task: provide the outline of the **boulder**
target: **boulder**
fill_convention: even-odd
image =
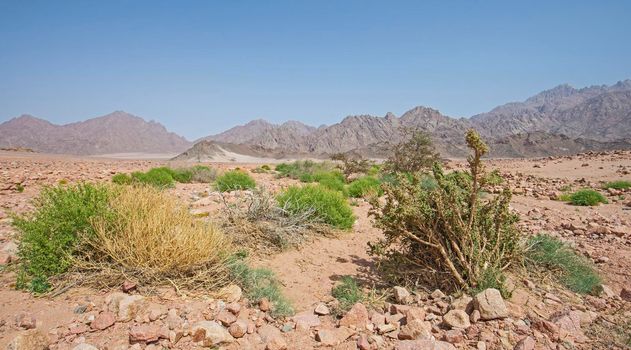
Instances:
[[[364,305],[360,303],[356,303],[346,314],[340,321],[339,324],[341,326],[353,328],[358,329],[364,329],[369,321],[368,315],[368,311]]]
[[[412,296],[411,295],[407,289],[403,287],[399,286],[395,286],[393,289],[394,295],[394,297],[397,302],[397,303],[406,304],[407,302],[408,297]]]
[[[148,343],[158,341],[160,337],[161,330],[159,326],[151,324],[143,324],[139,325],[135,325],[130,328],[129,335],[129,339],[130,343],[134,343],[141,342]]]
[[[105,311],[97,315],[95,319],[91,323],[90,325],[92,329],[99,330],[103,330],[113,325],[114,325],[115,321],[116,321],[114,313],[113,313],[109,311]]]

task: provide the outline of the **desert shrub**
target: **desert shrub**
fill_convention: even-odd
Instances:
[[[132,182],[142,184],[153,186],[157,188],[170,188],[175,186],[175,181],[170,171],[166,170],[166,168],[153,168],[146,172],[132,172],[131,174]]]
[[[334,169],[334,165],[329,162],[315,162],[311,160],[299,160],[291,163],[282,163],[277,165],[275,169],[280,177],[288,177],[294,179],[298,179],[304,182],[314,182],[312,176],[317,173],[326,172],[330,171]]]
[[[607,189],[611,188],[612,189],[623,190],[631,188],[631,181],[621,180],[616,180],[618,181],[607,182],[602,188]]]
[[[600,293],[602,280],[592,265],[587,259],[579,255],[571,248],[558,239],[548,235],[540,234],[529,239],[528,244],[529,248],[526,253],[526,261],[536,268],[541,267],[552,270],[556,279],[572,291],[583,294],[596,294]]]
[[[493,186],[497,186],[501,185],[504,181],[502,176],[498,169],[494,169],[485,176],[485,183],[488,185]]]
[[[574,205],[581,206],[593,206],[597,205],[601,203],[607,203],[607,199],[601,194],[597,191],[590,189],[583,189],[573,193],[569,197],[570,202]]]
[[[331,292],[333,297],[339,301],[340,305],[340,309],[343,311],[347,311],[356,303],[363,301],[365,297],[363,292],[359,286],[356,280],[349,276],[343,276],[339,284],[334,287]]]
[[[329,189],[321,185],[306,185],[301,187],[293,186],[288,188],[277,196],[278,203],[282,209],[294,214],[305,213],[309,213],[309,217],[319,220],[332,226],[341,229],[350,229],[355,220],[352,210],[345,198],[340,192]]]
[[[398,176],[398,185],[384,184],[385,203],[381,203],[376,199],[372,200],[371,214],[375,217],[375,225],[384,231],[385,238],[371,245],[371,252],[395,263],[384,265],[394,269],[389,276],[428,283],[447,289],[454,288],[474,288],[491,280],[501,283],[501,274],[519,255],[519,233],[515,226],[518,216],[509,210],[511,195],[507,188],[496,196],[484,201],[480,200],[480,189],[484,184],[484,168],[480,158],[489,150],[475,131],[469,130],[466,136],[467,145],[474,153],[468,158],[469,168],[467,173],[445,175],[439,163],[434,163],[431,175],[436,182],[436,189],[421,187],[420,174],[415,174],[411,182],[403,175]]]
[[[20,183],[21,184],[17,184],[16,187],[17,192],[22,193],[24,192],[25,188],[25,186],[24,185]]]
[[[229,264],[230,271],[232,276],[243,289],[247,297],[251,302],[255,303],[259,302],[262,298],[267,298],[271,305],[271,316],[278,317],[288,316],[294,313],[292,305],[282,294],[280,284],[272,271],[268,269],[258,268],[251,268],[244,262],[242,258],[234,257]]]
[[[304,212],[289,212],[279,207],[276,198],[269,192],[264,189],[256,189],[249,193],[245,193],[234,202],[230,203],[224,202],[226,209],[222,211],[220,222],[224,231],[228,234],[237,246],[248,248],[251,251],[262,255],[285,250],[289,248],[296,247],[303,243],[308,237],[315,235],[327,235],[331,233],[330,227],[322,223],[310,211]]]
[[[209,183],[214,182],[217,176],[217,172],[216,169],[206,166],[200,165],[196,165],[190,168],[191,174],[192,172],[191,182],[198,183]]]
[[[344,180],[348,181],[351,176],[355,174],[366,174],[371,168],[373,162],[369,160],[364,158],[360,155],[354,155],[346,153],[337,153],[331,156],[332,160],[340,161],[341,163],[338,167],[342,172],[344,176]]]
[[[330,171],[328,172],[321,172],[313,174],[313,180],[323,186],[333,190],[338,191],[344,194],[346,194],[344,175],[337,171]]]
[[[132,177],[130,175],[123,173],[117,173],[119,174],[115,174],[112,178],[112,182],[116,184],[123,185],[128,185],[132,183],[133,181]]]
[[[229,171],[217,177],[216,182],[216,187],[219,191],[224,192],[228,192],[238,190],[244,190],[251,189],[255,188],[256,184],[253,178],[248,174],[242,171],[238,170],[232,170],[234,171]]]
[[[391,147],[389,158],[384,162],[383,167],[386,172],[402,172],[413,173],[428,169],[439,160],[439,155],[435,151],[432,140],[428,134],[420,130],[406,128],[402,130],[403,136],[403,141]]]
[[[152,187],[140,186],[128,188],[121,192],[108,204],[112,213],[111,217],[97,216],[91,220],[94,234],[90,235],[82,235],[82,252],[76,257],[75,262],[79,270],[94,272],[93,280],[97,282],[118,285],[127,276],[132,276],[142,284],[149,285],[159,285],[167,282],[192,289],[217,287],[228,282],[226,262],[231,252],[230,244],[225,235],[213,224],[197,220],[189,213],[188,208],[180,203],[173,196]]]
[[[261,166],[261,169],[266,171],[270,171],[271,169],[271,167],[269,165],[265,164]]]
[[[349,196],[356,198],[363,197],[369,195],[382,195],[383,191],[381,188],[381,182],[376,178],[369,176],[365,176],[353,181],[349,184],[348,189]]]
[[[189,168],[179,168],[173,169],[166,167],[164,169],[169,172],[171,173],[171,175],[176,182],[181,183],[191,183],[192,181],[193,173],[191,169]]]
[[[46,291],[49,286],[48,279],[52,276],[66,272],[72,265],[72,257],[78,247],[79,235],[91,236],[95,233],[90,221],[99,215],[106,221],[109,217],[108,203],[114,192],[110,188],[100,185],[80,184],[75,186],[61,186],[44,188],[33,203],[35,208],[33,212],[13,218],[13,224],[19,233],[19,248],[18,253],[21,263],[18,287],[31,290],[40,293]]]

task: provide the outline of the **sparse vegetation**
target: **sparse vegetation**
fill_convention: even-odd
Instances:
[[[225,173],[217,177],[216,182],[216,187],[219,191],[224,192],[228,192],[238,190],[243,190],[254,189],[256,186],[255,180],[251,176],[245,172],[240,170],[233,170]]]
[[[315,162],[311,160],[301,160],[290,163],[281,163],[276,165],[275,169],[280,177],[287,177],[300,180],[304,182],[313,182],[313,176],[318,173],[323,173],[331,171],[335,169],[335,166],[329,162]]]
[[[112,183],[123,185],[137,184],[150,185],[159,188],[167,188],[174,187],[175,182],[182,183],[209,183],[215,180],[216,174],[216,170],[206,166],[198,165],[188,168],[178,168],[174,169],[167,167],[161,167],[153,168],[146,172],[134,172],[130,175],[123,173],[116,174],[112,178]]]
[[[329,189],[321,185],[306,185],[301,187],[293,186],[288,188],[277,196],[278,204],[287,211],[293,214],[308,213],[311,218],[318,220],[340,229],[350,229],[355,221],[353,213],[346,199],[340,192]]]
[[[288,316],[294,313],[291,303],[283,296],[280,288],[280,284],[271,270],[260,268],[250,268],[241,258],[234,256],[229,265],[232,276],[243,289],[248,299],[252,302],[257,303],[263,298],[267,298],[271,305],[271,316],[278,317]]]
[[[216,180],[217,174],[216,169],[206,166],[200,165],[196,165],[190,168],[191,174],[192,172],[191,182],[196,183],[211,183]]]
[[[341,311],[346,311],[350,309],[355,303],[360,302],[366,297],[357,282],[357,281],[350,276],[343,276],[339,284],[334,287],[331,291],[333,297],[339,301]]]
[[[574,205],[581,206],[593,206],[597,205],[601,203],[607,203],[607,199],[599,192],[592,189],[583,189],[575,192],[570,195],[569,196],[569,202]],[[566,200],[568,197],[564,197]]]
[[[128,185],[132,184],[133,180],[130,175],[123,173],[117,173],[119,174],[115,174],[112,178],[112,182],[119,185]]]
[[[338,191],[345,195],[346,195],[346,191],[344,177],[339,171],[330,171],[328,172],[320,172],[313,175],[313,181],[318,183],[323,186],[333,190]]]
[[[510,192],[507,188],[497,196],[485,201],[480,200],[480,189],[484,186],[485,174],[481,158],[489,149],[474,130],[470,130],[466,136],[467,144],[474,154],[468,158],[469,171],[461,174],[445,175],[439,163],[434,163],[431,175],[436,182],[436,188],[422,187],[421,174],[416,174],[410,182],[405,175],[398,175],[398,185],[384,184],[385,205],[374,199],[372,203],[376,226],[384,230],[385,239],[371,245],[372,253],[385,258],[384,267],[394,269],[386,272],[389,276],[417,282],[423,280],[431,285],[446,288],[476,288],[482,285],[496,285],[501,287],[502,273],[515,259],[520,257],[519,243],[519,233],[515,226],[518,216],[509,210]]]
[[[338,153],[331,156],[332,160],[340,161],[342,163],[338,166],[343,173],[346,183],[354,174],[366,174],[371,168],[373,162],[358,155],[354,155],[343,153]]]
[[[153,186],[157,188],[171,188],[175,186],[175,181],[170,171],[167,171],[166,168],[153,168],[146,172],[131,172],[132,183],[135,183]]]
[[[263,189],[256,189],[251,193],[246,194],[235,203],[227,204],[221,221],[224,231],[231,237],[236,245],[249,248],[250,250],[259,254],[281,251],[291,247],[299,246],[307,237],[315,235],[326,235],[330,233],[330,228],[313,215],[313,211],[297,212],[291,212],[279,206],[273,195]]]
[[[21,193],[24,192],[25,188],[25,186],[24,185],[20,183],[21,184],[17,184],[16,187],[17,192]]]
[[[554,274],[555,278],[566,287],[575,292],[583,294],[598,294],[601,290],[601,279],[592,265],[583,257],[579,255],[571,248],[558,239],[548,235],[541,234],[533,237],[528,241],[527,260],[533,267],[537,268],[542,267],[551,270]]]
[[[608,189],[625,190],[631,188],[631,181],[621,180],[616,180],[618,181],[607,182],[603,187],[604,189]]]
[[[391,155],[386,161],[383,166],[384,170],[388,172],[405,173],[413,173],[429,169],[433,164],[439,160],[439,155],[435,151],[432,140],[428,134],[420,130],[405,128],[403,131],[403,141],[391,147]]]
[[[348,187],[348,193],[350,197],[358,198],[367,196],[372,195],[377,195],[379,196],[383,194],[383,190],[381,188],[381,182],[377,178],[370,176],[365,176],[351,182]]]

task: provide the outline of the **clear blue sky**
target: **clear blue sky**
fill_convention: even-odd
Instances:
[[[350,114],[383,115],[390,110],[398,115],[417,105],[431,106],[450,116],[468,117],[509,101],[522,100],[544,89],[566,82],[576,87],[597,84],[609,84],[631,77],[631,1],[370,1],[330,0],[308,1],[58,1],[0,0],[0,122],[27,112],[56,123],[66,123],[122,110],[160,122],[191,140],[260,117],[278,123],[292,118],[314,125],[335,123]]]

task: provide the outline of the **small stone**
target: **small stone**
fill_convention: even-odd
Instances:
[[[126,280],[123,284],[121,288],[123,292],[127,293],[136,289],[137,287],[136,283]]]
[[[363,335],[360,335],[357,341],[357,348],[361,350],[370,350],[371,348],[371,346],[368,340],[368,338],[365,334],[361,334]]]
[[[269,300],[265,297],[263,297],[259,302],[259,309],[264,312],[266,312],[270,310],[270,304]]]
[[[90,325],[92,329],[99,330],[103,330],[115,324],[115,316],[112,312],[106,311],[105,311],[98,314],[94,320],[95,321],[92,321]]]
[[[403,313],[406,317],[406,321],[409,322],[415,320],[421,320],[421,321],[425,320],[426,314],[424,310],[422,308],[418,307],[413,307]]]
[[[229,326],[237,320],[237,317],[232,313],[225,309],[217,313],[216,320],[220,322],[225,326],[227,327]]]
[[[435,300],[444,298],[445,296],[445,295],[441,290],[437,289],[430,294],[430,297]]]
[[[379,334],[383,334],[391,332],[397,329],[396,325],[391,323],[389,324],[383,324],[378,326],[377,329]]]
[[[359,329],[364,329],[368,321],[368,312],[365,306],[360,303],[356,303],[346,314],[339,322],[340,326],[349,327]]]
[[[422,339],[420,340],[404,340],[397,343],[394,350],[418,350],[422,349],[441,350],[457,350],[452,344],[442,341],[430,340]]]
[[[279,329],[273,326],[268,324],[263,326],[258,329],[258,333],[262,340],[264,344],[265,342],[267,350],[279,349],[283,349],[287,346],[285,341]]]
[[[625,287],[621,289],[620,296],[623,300],[630,302],[631,302],[631,289]]]
[[[141,325],[135,325],[130,328],[129,335],[129,339],[130,343],[143,342],[147,343],[152,342],[159,340],[161,328],[156,325],[143,324]]]
[[[25,329],[32,329],[36,328],[36,322],[37,324],[35,317],[30,313],[24,312],[20,312],[16,317],[16,326]]]
[[[220,294],[226,302],[230,303],[233,302],[237,302],[241,299],[242,295],[242,291],[240,287],[238,285],[232,284],[228,286],[223,288],[220,292]]]
[[[356,332],[351,329],[343,326],[336,329],[319,329],[316,335],[316,340],[320,342],[322,345],[329,346],[334,346],[339,344],[347,339]]]
[[[451,329],[453,330],[449,330],[444,333],[443,340],[444,340],[452,344],[455,344],[460,343],[464,341],[464,337],[461,329]]]
[[[394,295],[395,300],[399,303],[404,304],[406,303],[407,299],[411,295],[407,289],[403,287],[399,286],[395,286],[393,289]]]
[[[231,335],[236,338],[240,338],[244,336],[247,333],[248,329],[248,325],[247,321],[243,320],[237,320],[237,321],[230,325],[229,329],[228,330]]]
[[[515,345],[514,350],[534,350],[535,348],[536,343],[534,339],[529,336],[527,336],[521,340]]]
[[[443,322],[449,327],[453,329],[465,329],[469,327],[470,323],[469,315],[465,311],[456,309],[457,310],[452,310],[443,316]]]
[[[477,310],[473,310],[470,316],[470,321],[471,323],[475,323],[479,321],[481,317],[480,313],[481,312]]]
[[[176,309],[170,309],[167,314],[167,316],[165,320],[167,326],[172,330],[180,328],[182,326],[183,322],[182,318],[179,317]]]
[[[418,319],[408,320],[406,324],[402,326],[398,335],[398,338],[402,340],[427,339],[431,338],[431,334],[432,326],[430,322],[425,321]]]
[[[214,321],[200,321],[194,325],[191,329],[192,340],[195,342],[200,342],[204,346],[215,346],[224,343],[231,343],[234,339],[230,333],[222,326],[218,323]]]
[[[320,315],[326,315],[330,314],[330,310],[329,309],[325,304],[321,303],[317,305],[314,310],[315,314]]]
[[[287,333],[293,330],[295,326],[295,324],[293,323],[285,323],[281,328],[281,332],[286,333]]]
[[[319,317],[311,312],[307,311],[305,312],[299,313],[295,315],[291,318],[296,324],[297,329],[307,330],[311,328],[311,327],[315,327],[320,326],[321,323]]]
[[[467,295],[464,295],[459,298],[453,301],[450,305],[450,309],[455,310],[462,310],[468,313],[472,312],[473,308],[473,298]]]
[[[489,288],[477,294],[474,298],[474,308],[479,311],[482,320],[490,320],[504,318],[508,317],[508,310],[500,293],[499,290],[493,288]]]
[[[235,315],[238,315],[241,309],[241,305],[239,303],[233,302],[226,305],[226,309]]]

